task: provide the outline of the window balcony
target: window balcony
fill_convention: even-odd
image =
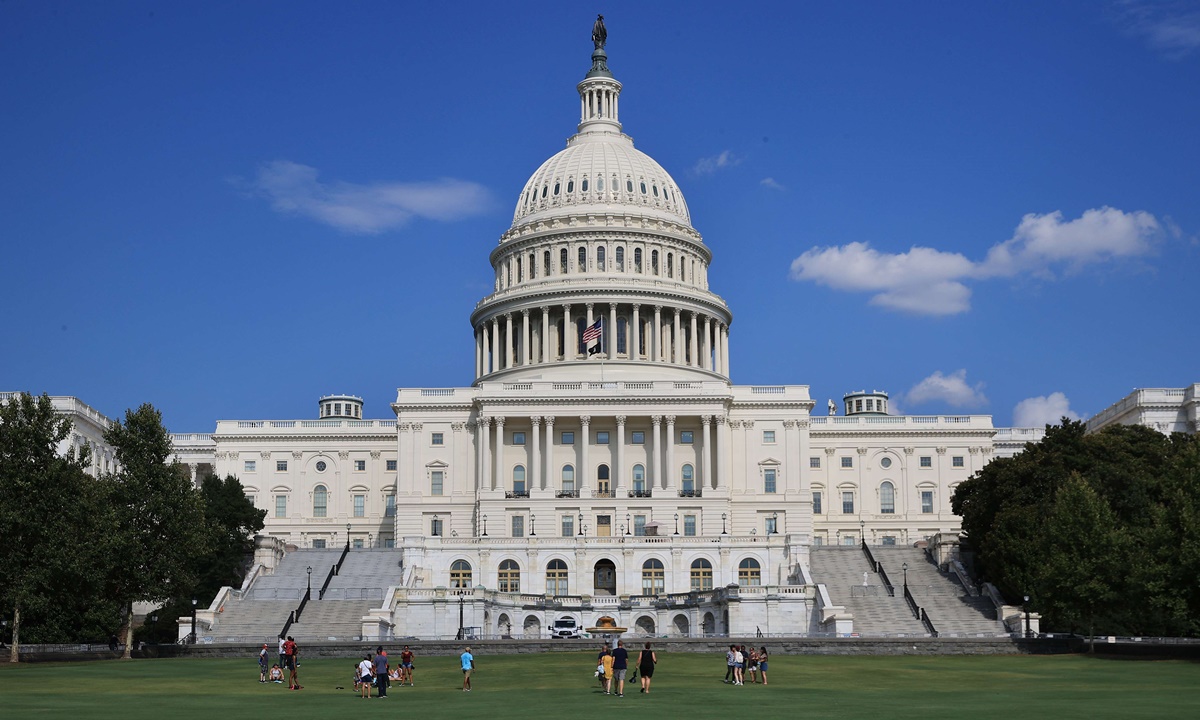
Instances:
[[[647,498],[652,497],[652,490],[647,489],[645,490],[630,490],[628,494],[630,498]]]
[[[579,494],[577,490],[561,490],[556,493],[555,498],[578,498]]]
[[[529,498],[530,495],[528,490],[518,490],[514,491],[506,491],[504,496],[508,499],[519,498]]]
[[[684,489],[679,491],[679,497],[702,497],[702,488],[696,488],[694,489]]]

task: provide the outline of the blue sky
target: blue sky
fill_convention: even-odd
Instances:
[[[714,256],[709,283],[733,308],[731,362],[734,382],[809,384],[818,407],[852,389],[885,389],[904,413],[990,413],[998,426],[1097,412],[1136,387],[1180,386],[1200,380],[1195,314],[1200,303],[1200,4],[1194,2],[848,3],[554,3],[86,2],[0,1],[0,114],[0,388],[75,395],[113,417],[145,401],[159,406],[171,431],[212,431],[216,420],[312,417],[322,393],[361,394],[369,417],[388,417],[397,387],[468,385],[474,364],[469,312],[492,284],[486,255],[506,228],[525,179],[574,131],[595,12],[607,16],[609,66],[624,85],[620,114],[627,133],[675,177]]]

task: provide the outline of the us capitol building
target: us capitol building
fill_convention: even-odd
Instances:
[[[577,85],[579,120],[574,136],[531,175],[517,198],[512,224],[489,253],[495,288],[472,311],[475,378],[468,387],[399,389],[388,420],[365,419],[362,399],[348,394],[320,398],[316,420],[219,420],[215,433],[174,435],[177,457],[196,471],[236,475],[267,518],[259,549],[390,548],[397,560],[378,584],[387,590],[363,621],[364,637],[445,635],[462,596],[469,596],[472,623],[490,634],[548,626],[566,610],[588,625],[607,614],[620,624],[650,632],[805,632],[823,628],[818,591],[809,571],[810,547],[826,545],[910,545],[961,529],[949,506],[955,487],[996,456],[1015,453],[1041,429],[996,429],[987,415],[891,415],[886,392],[856,391],[816,416],[807,385],[734,385],[729,360],[733,312],[707,281],[713,252],[693,225],[683,193],[668,171],[636,147],[620,122],[621,86],[609,69],[601,33],[585,78]],[[1178,392],[1194,424],[1199,385]]]

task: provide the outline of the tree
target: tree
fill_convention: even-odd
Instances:
[[[135,411],[127,409],[124,422],[116,424],[106,432],[105,439],[114,448],[119,470],[105,478],[118,529],[112,548],[113,557],[118,559],[109,577],[112,597],[119,599],[127,609],[125,658],[129,658],[132,641],[132,603],[136,601],[162,602],[194,587],[196,576],[194,557],[206,553],[208,538],[204,528],[201,498],[192,485],[187,469],[171,459],[172,447],[169,435],[163,426],[160,413],[150,404],[144,404]]]
[[[58,448],[72,436],[72,421],[57,414],[48,396],[33,397],[23,393],[0,405],[0,538],[0,605],[12,612],[13,630],[10,661],[17,662],[24,618],[33,620],[31,636],[36,640],[55,640],[64,632],[77,632],[89,615],[103,623],[104,603],[72,602],[75,598],[100,596],[106,567],[102,551],[106,530],[107,509],[100,486],[86,472],[89,462],[88,451],[60,453]]]

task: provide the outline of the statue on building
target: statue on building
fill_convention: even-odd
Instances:
[[[594,43],[595,49],[599,50],[604,48],[606,43],[607,34],[605,25],[603,15],[599,14],[593,26],[592,37]]]
[[[837,407],[835,403],[832,399],[828,399],[828,415],[836,415]]]

